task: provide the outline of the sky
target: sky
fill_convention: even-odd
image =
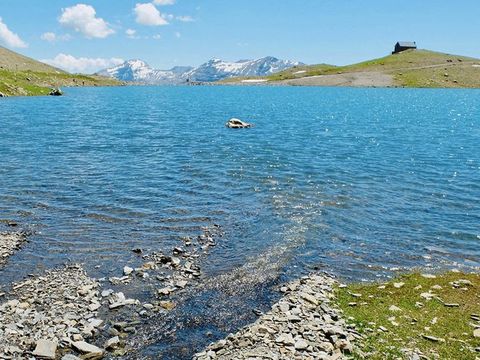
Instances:
[[[213,58],[233,61],[271,56],[312,64],[323,63],[344,65],[387,55],[397,40],[416,41],[421,48],[480,58],[480,0],[474,0],[267,0],[11,0],[0,0],[0,45],[73,72],[93,72],[132,59],[142,59],[155,68],[166,69],[181,65],[197,66]]]

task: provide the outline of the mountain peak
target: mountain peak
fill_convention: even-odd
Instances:
[[[272,56],[269,56],[254,60],[241,60],[234,62],[230,62],[214,58],[196,68],[177,66],[169,70],[159,70],[153,69],[144,61],[137,59],[133,59],[115,67],[100,71],[98,74],[113,77],[125,81],[129,81],[153,84],[181,84],[189,81],[212,82],[222,80],[226,78],[242,76],[265,76],[300,64],[300,63],[287,60],[281,60]]]

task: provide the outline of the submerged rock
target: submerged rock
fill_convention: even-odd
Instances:
[[[253,124],[241,121],[242,120],[236,118],[232,118],[226,123],[226,127],[231,128],[237,129],[242,128],[249,128],[253,126]]]

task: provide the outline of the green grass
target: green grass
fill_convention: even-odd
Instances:
[[[361,350],[368,359],[409,359],[403,349],[417,350],[429,359],[444,359],[475,360],[480,354],[474,350],[480,346],[480,339],[473,336],[474,324],[480,326],[480,322],[471,318],[472,314],[480,315],[480,275],[450,272],[431,278],[426,278],[417,273],[403,276],[393,281],[382,284],[354,284],[337,290],[337,297],[340,307],[349,319],[366,338],[362,341]],[[431,300],[427,300],[420,295],[430,291],[436,295]],[[458,288],[452,285],[460,280],[468,280],[472,285],[461,284]],[[440,341],[426,340],[423,335],[433,336]],[[390,311],[392,305],[398,307],[401,311]],[[402,287],[396,288],[393,283],[405,283]],[[458,304],[458,307],[448,307],[444,304]],[[379,328],[384,327],[386,332]]]
[[[0,93],[9,96],[29,96],[48,95],[52,88],[60,87],[83,86],[116,86],[121,84],[116,80],[98,76],[74,75],[62,72],[48,72],[26,71],[16,71],[0,69]]]

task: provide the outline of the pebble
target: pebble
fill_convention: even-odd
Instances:
[[[134,269],[128,266],[125,266],[123,269],[123,271],[124,275],[128,276],[129,275],[134,271]]]
[[[399,282],[397,283],[393,283],[393,286],[396,288],[401,288],[406,284],[403,282]]]

